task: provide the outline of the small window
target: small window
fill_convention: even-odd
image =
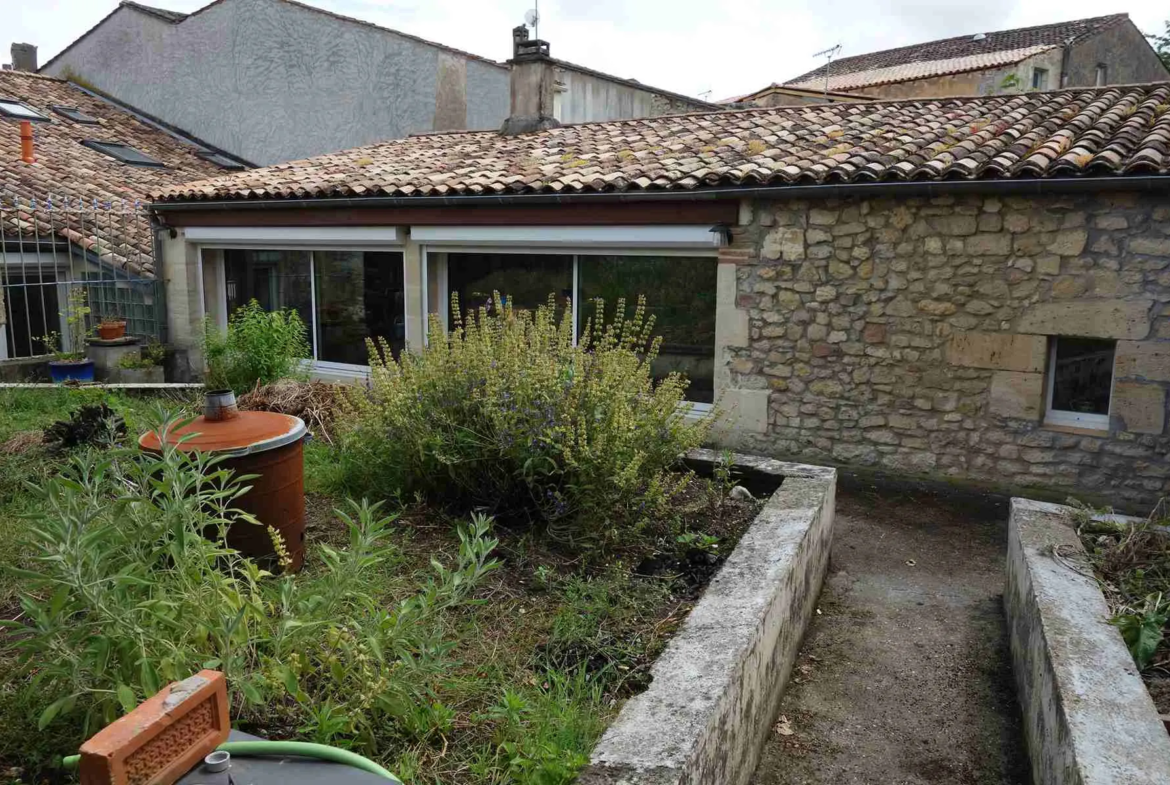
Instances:
[[[0,115],[21,120],[44,121],[50,119],[36,110],[19,101],[7,99],[0,99]]]
[[[89,125],[99,124],[99,120],[82,112],[82,111],[75,107],[59,105],[50,106],[54,112],[78,123],[83,124],[91,124]]]
[[[1103,86],[1107,84],[1107,65],[1100,63],[1096,66],[1095,81],[1095,86]]]
[[[197,153],[198,157],[213,163],[224,169],[235,170],[241,170],[247,168],[245,165],[223,154],[210,151],[201,151]]]
[[[1032,88],[1039,90],[1046,90],[1048,86],[1048,70],[1041,68],[1033,68],[1032,84]]]
[[[1051,338],[1048,380],[1048,401],[1045,422],[1049,424],[1108,430],[1116,341],[1069,337]]]
[[[165,167],[165,164],[136,149],[123,144],[90,140],[83,140],[82,144],[106,155],[128,164],[140,166]]]

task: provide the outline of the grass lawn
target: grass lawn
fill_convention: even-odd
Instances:
[[[630,552],[588,561],[530,533],[495,526],[495,556],[502,564],[478,585],[472,600],[441,614],[444,668],[425,677],[428,703],[412,706],[382,732],[353,742],[357,750],[379,760],[407,782],[452,785],[516,782],[546,785],[569,781],[626,698],[646,687],[650,665],[756,511],[758,505],[728,500],[722,486],[698,479],[676,506],[677,514],[713,537],[698,548],[670,555]],[[74,752],[82,739],[78,722],[61,717],[37,734],[37,720],[50,697],[30,688],[27,678],[1,675],[12,672],[11,634],[0,629],[0,777],[31,783],[53,778],[53,758]],[[449,569],[458,561],[460,543],[452,517],[415,504],[387,505],[383,511],[396,513],[385,558],[369,577],[367,591],[386,609],[398,607],[436,576],[434,561]],[[64,458],[34,450],[0,455],[0,537],[7,546],[0,555],[0,619],[20,618],[19,580],[3,567],[27,565],[29,554],[18,546],[25,514],[37,512],[38,499],[23,483],[40,481],[56,472]],[[131,437],[144,430],[149,411],[161,401],[93,390],[0,391],[0,446],[22,431],[42,429],[83,403],[105,401],[125,417]],[[336,457],[331,446],[317,440],[306,449],[307,527],[306,566],[296,583],[310,586],[326,572],[320,555],[326,546],[345,550],[348,530],[333,512],[347,501],[327,494]],[[331,741],[329,712],[339,707],[306,707],[288,699],[239,712],[234,724],[241,729],[268,737]],[[193,402],[170,398],[165,405],[193,407]]]

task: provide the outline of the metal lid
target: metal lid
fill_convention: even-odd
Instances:
[[[180,449],[236,455],[245,455],[275,449],[295,442],[304,437],[307,430],[303,421],[298,417],[270,412],[247,411],[229,420],[209,421],[201,416],[184,426],[168,433],[167,443],[174,444],[182,437],[189,434],[196,434],[179,445]],[[140,437],[139,444],[143,449],[158,451],[161,447],[158,432],[150,431]]]

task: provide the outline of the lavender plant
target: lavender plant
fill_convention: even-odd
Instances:
[[[461,317],[457,298],[453,298],[454,329],[449,335],[436,317],[431,319],[427,349],[393,358],[386,342],[369,342],[371,373],[369,388],[356,387],[345,397],[341,419],[341,457],[347,490],[373,495],[419,495],[456,508],[483,508],[510,519],[536,523],[565,539],[598,544],[626,541],[651,521],[661,519],[670,499],[686,485],[688,476],[671,471],[682,453],[703,443],[711,421],[686,419],[680,412],[688,382],[676,373],[656,382],[650,371],[660,345],[642,297],[631,316],[621,300],[607,322],[602,301],[577,342],[573,340],[571,309],[558,307],[553,297],[534,311],[518,310],[497,293],[492,310],[480,308]]]

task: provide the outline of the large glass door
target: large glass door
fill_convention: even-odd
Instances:
[[[226,304],[228,316],[254,298],[265,310],[294,308],[305,322],[312,350],[312,359],[320,364],[361,367],[368,364],[367,339],[383,338],[396,356],[403,349],[405,340],[405,302],[403,280],[403,254],[398,251],[332,250],[270,250],[228,249],[223,252]]]

